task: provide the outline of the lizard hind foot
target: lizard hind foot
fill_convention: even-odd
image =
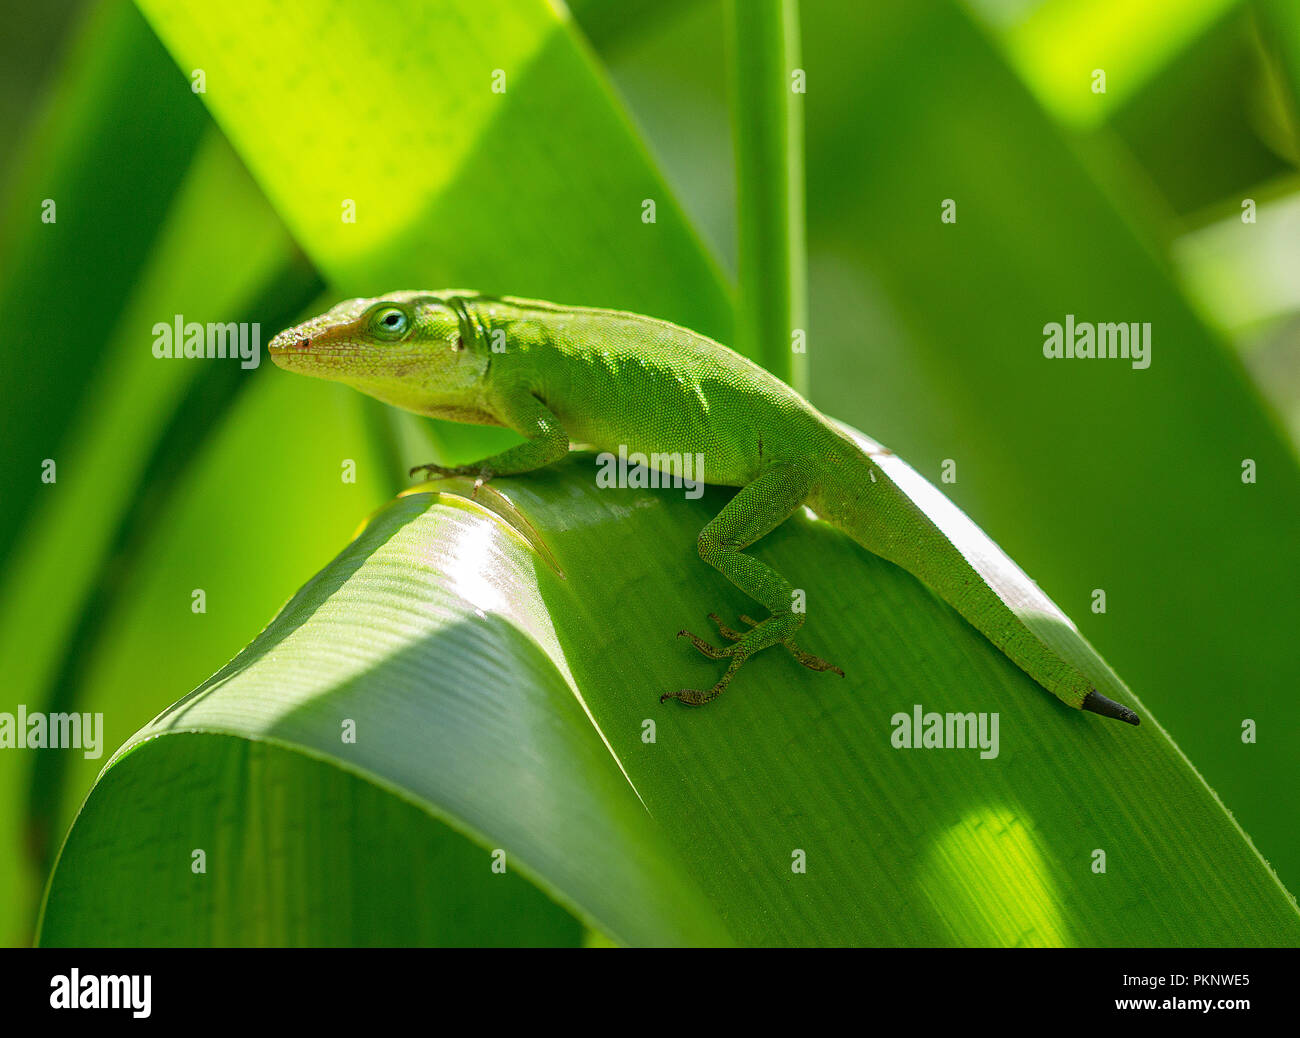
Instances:
[[[845,674],[842,669],[819,657],[803,650],[797,646],[791,637],[780,642],[800,665],[817,672],[832,672],[844,678]],[[731,641],[738,641],[743,636],[725,625],[716,614],[710,613],[709,616],[717,625],[722,636]],[[751,629],[759,626],[760,622],[745,614],[740,614],[739,619]]]
[[[721,649],[687,630],[679,631],[677,637],[688,639],[696,649],[708,659],[730,661],[726,671],[714,686],[706,690],[682,689],[662,694],[659,702],[674,699],[687,705],[700,706],[712,701],[726,689],[738,670],[752,655],[773,644],[781,643],[798,663],[814,671],[829,671],[844,676],[844,672],[829,662],[799,648],[793,641],[793,633],[802,623],[802,617],[794,617],[789,614],[777,614],[759,623],[746,616],[740,618],[751,628],[743,634],[730,629],[714,612],[709,617],[717,627],[722,637],[732,643]]]

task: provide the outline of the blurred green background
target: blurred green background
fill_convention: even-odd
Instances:
[[[53,4],[16,8],[0,46],[1,327],[7,331],[0,521],[0,708],[103,711],[105,757],[0,751],[0,939],[29,944],[52,858],[108,756],[155,715],[228,662],[403,483],[405,463],[480,455],[494,434],[407,422],[339,387],[221,364],[158,363],[148,349],[155,320],[260,321],[264,337],[341,297],[450,285],[654,313],[730,342],[735,322],[738,232],[725,5],[709,0],[571,3],[571,19],[545,3],[384,3],[370,22],[319,6],[230,5],[219,12],[165,0]],[[1300,8],[1288,0],[981,0],[864,5],[826,0],[800,7],[808,289],[808,395],[819,407],[882,440],[934,482],[950,458],[959,478],[941,486],[1055,599],[1134,690],[1291,891],[1300,885],[1300,831],[1289,795],[1297,787],[1300,467],[1300,176]],[[1070,312],[1083,320],[1152,322],[1152,366],[1043,360],[1041,326]],[[518,931],[476,928],[472,913],[439,931],[449,943],[573,943],[601,929],[534,874],[549,900],[516,890]],[[467,861],[478,832],[444,816],[449,828],[391,853]],[[412,826],[402,804],[370,792],[361,834]],[[736,906],[719,910],[733,939],[809,941],[739,924]],[[349,228],[337,216],[346,196],[365,216]],[[339,482],[339,458],[358,459],[358,482]],[[662,941],[721,939],[705,925]],[[485,88],[495,67],[511,77],[504,96]],[[58,484],[40,482],[44,458],[58,459]],[[642,199],[657,199],[657,224],[641,223]],[[190,612],[193,587],[206,588],[208,612]],[[321,767],[270,760],[266,774]],[[45,198],[57,200],[57,224],[39,220]],[[956,201],[957,223],[939,220],[944,199]],[[204,69],[206,93],[191,91],[193,68]],[[1255,462],[1258,481],[1242,483],[1243,459]],[[283,782],[340,783],[328,774]],[[425,939],[395,929],[393,944]]]

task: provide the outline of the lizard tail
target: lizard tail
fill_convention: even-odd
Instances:
[[[901,459],[865,435],[841,423],[833,423],[857,448],[856,499],[851,507],[827,509],[827,519],[844,530],[864,548],[908,571],[934,591],[1031,677],[1067,705],[1138,725],[1138,714],[1106,694],[1132,695],[1057,605],[957,506]]]

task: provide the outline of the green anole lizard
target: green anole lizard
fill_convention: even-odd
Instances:
[[[1085,672],[1089,652],[1069,620],[964,513],[896,456],[865,436],[823,415],[785,383],[727,347],[682,327],[638,314],[459,291],[411,291],[343,302],[323,315],[280,333],[268,344],[271,357],[281,368],[345,383],[387,403],[427,416],[511,428],[526,441],[468,466],[416,466],[434,476],[474,476],[479,480],[531,471],[563,458],[573,442],[652,455],[703,455],[707,482],[741,488],[698,536],[699,556],[770,613],[738,633],[710,613],[727,645],[721,649],[687,631],[678,632],[709,658],[728,661],[721,679],[708,690],[683,689],[660,696],[699,706],[719,696],[748,658],[778,643],[811,670],[844,672],[799,648],[794,640],[806,616],[793,607],[796,588],[782,575],[744,550],[805,506],[868,550],[904,568],[931,588],[1037,682],[1066,704],[1138,725],[1134,711],[1100,693]]]

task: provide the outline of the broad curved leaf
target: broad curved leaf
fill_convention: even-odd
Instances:
[[[709,609],[731,618],[753,606],[695,557],[695,534],[727,497],[715,488],[696,501],[640,490],[597,489],[591,456],[575,456],[555,468],[496,482],[476,500],[425,489],[394,501],[227,667],[140,732],[109,765],[70,833],[50,888],[41,943],[204,941],[214,903],[178,857],[184,847],[237,847],[257,856],[263,877],[243,915],[290,882],[311,886],[318,867],[346,915],[350,901],[332,857],[348,855],[347,820],[338,800],[295,786],[286,809],[279,784],[254,781],[252,742],[307,756],[415,803],[484,847],[504,849],[511,864],[591,927],[625,943],[1184,945],[1291,944],[1300,936],[1296,907],[1213,795],[1151,717],[1138,729],[1070,710],[1053,699],[911,577],[812,519],[794,518],[763,542],[758,552],[808,589],[807,648],[843,666],[848,677],[809,673],[774,651],[750,662],[724,697],[701,711],[657,702],[656,691],[710,681],[717,670],[671,634],[703,625]],[[915,709],[998,714],[999,750],[894,748],[892,717]],[[170,811],[185,822],[179,843],[147,825],[143,842],[116,820],[160,810],[153,788],[173,789]],[[315,865],[306,869],[297,846],[273,846],[278,826],[299,815],[313,819]],[[304,935],[288,926],[263,931],[248,925],[227,940],[293,942]],[[411,851],[405,835],[369,847],[380,862]],[[340,736],[355,721],[355,743]]]

